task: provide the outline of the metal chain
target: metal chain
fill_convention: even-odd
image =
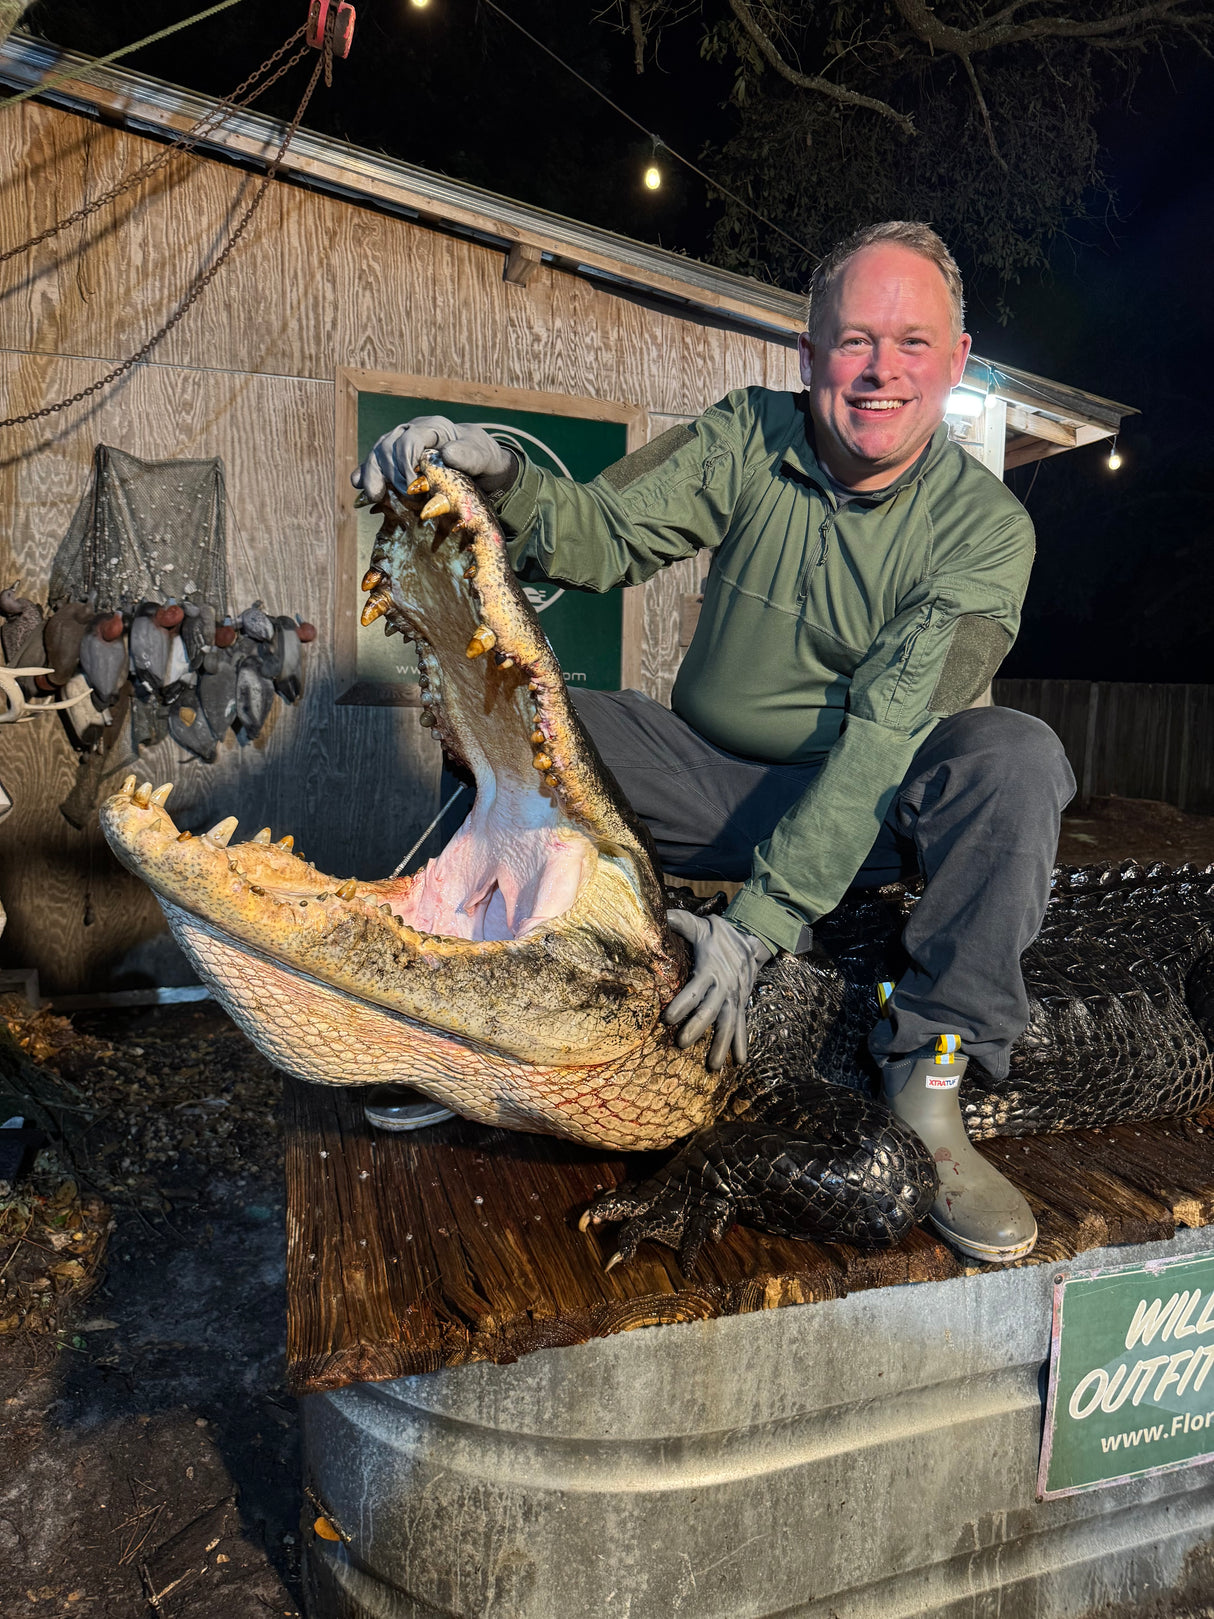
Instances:
[[[240,241],[278,171],[295,136],[321,72],[326,68],[331,74],[332,30],[328,28],[323,46],[295,115],[252,200],[213,264],[198,276],[183,301],[169,318],[135,353],[96,382],[72,395],[42,409],[0,421],[0,429],[13,427],[48,417],[88,398],[118,379],[143,360],[181,320],[210,284]]]
[[[70,226],[80,222],[167,166],[178,153],[188,150],[213,130],[229,113],[249,104],[265,92],[307,53],[309,46],[302,47],[265,82],[246,95],[249,88],[265,72],[276,64],[305,31],[302,26],[228,96],[187,130],[177,136],[158,154],[147,160],[122,181],[38,234],[0,254],[0,264],[34,248]]]

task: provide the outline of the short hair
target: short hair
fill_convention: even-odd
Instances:
[[[809,305],[807,319],[807,331],[811,341],[816,342],[821,334],[822,319],[832,289],[849,261],[860,251],[870,246],[888,242],[904,246],[935,265],[944,279],[952,310],[952,334],[955,342],[963,335],[965,314],[962,278],[957,263],[941,237],[928,224],[912,221],[889,221],[859,228],[838,244],[819,263],[813,272],[808,287]]]

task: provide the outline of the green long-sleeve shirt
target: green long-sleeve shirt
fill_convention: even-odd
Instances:
[[[915,465],[884,490],[840,504],[814,453],[807,397],[755,387],[732,392],[689,427],[678,427],[581,486],[526,464],[498,505],[518,571],[594,591],[643,582],[663,566],[707,548],[714,552],[698,626],[672,692],[672,709],[711,743],[736,754],[768,762],[822,762],[816,778],[755,852],[752,874],[725,914],[773,948],[794,948],[802,927],[833,909],[865,859],[917,748],[939,718],[969,705],[984,689],[1013,643],[1035,548],[1027,513],[1002,483],[939,430]]]

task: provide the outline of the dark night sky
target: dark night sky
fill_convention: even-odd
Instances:
[[[1146,69],[1130,110],[1110,110],[1101,123],[1108,168],[1118,195],[1117,217],[1076,227],[1077,242],[1058,245],[1049,277],[1029,279],[1006,294],[1015,317],[1004,327],[991,314],[998,288],[970,283],[970,323],[978,353],[1138,407],[1123,433],[1121,471],[1109,472],[1105,445],[1060,455],[1011,476],[1038,526],[1039,554],[1019,642],[1004,672],[1026,676],[1209,682],[1214,678],[1214,466],[1204,372],[1211,357],[1209,295],[1214,249],[1214,182],[1204,161],[1214,67],[1195,53]],[[651,196],[638,184],[649,142],[473,0],[434,0],[421,12],[402,0],[362,0],[354,52],[307,114],[308,126],[628,234],[703,255],[714,211],[700,182],[667,164],[668,184]],[[646,124],[690,156],[728,135],[732,115],[721,107],[730,75],[701,63],[694,27],[669,36],[659,71],[636,77],[627,40],[592,22],[595,6],[506,0],[506,8]],[[225,93],[303,19],[303,0],[245,0],[244,4],[130,60],[128,66],[212,93]],[[61,44],[90,53],[112,48],[165,24],[161,0],[116,0],[104,9],[72,0],[43,0],[26,22]],[[263,110],[290,115],[299,92],[301,70]],[[964,270],[966,244],[953,243]]]

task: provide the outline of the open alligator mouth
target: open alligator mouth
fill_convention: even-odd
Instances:
[[[229,1012],[271,1059],[298,1077],[335,1083],[410,1082],[467,1116],[611,1146],[660,1146],[688,1134],[720,1110],[720,1086],[704,1069],[704,1044],[679,1052],[659,1016],[687,971],[686,951],[666,928],[663,898],[647,834],[623,802],[569,704],[561,671],[515,578],[494,516],[471,481],[429,453],[406,497],[385,494],[362,619],[417,642],[424,724],[434,728],[447,753],[476,783],[474,808],[447,847],[414,875],[369,882],[326,877],[265,828],[248,842],[233,844],[234,817],[198,836],[178,831],[165,806],[169,789],[129,781],[102,807],[102,828],[119,859],[154,888],[179,943]]]

